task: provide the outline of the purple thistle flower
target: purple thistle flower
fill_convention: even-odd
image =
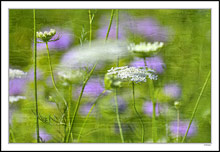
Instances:
[[[15,95],[19,95],[23,94],[25,90],[26,80],[25,78],[16,78],[9,80],[9,95],[11,96]]]
[[[189,121],[179,121],[179,136],[184,136],[187,130],[189,123]],[[178,129],[177,125],[177,121],[172,121],[170,124],[170,129],[171,133],[173,136],[177,135],[177,127]],[[187,136],[192,136],[196,133],[197,129],[196,125],[193,121],[188,132]]]
[[[153,105],[151,101],[146,101],[143,105],[143,110],[145,114],[151,117],[152,117],[153,109]],[[156,116],[160,116],[158,115],[163,114],[167,112],[168,110],[168,106],[166,105],[157,103],[156,106]]]
[[[146,58],[146,61],[147,67],[152,69],[156,71],[156,73],[157,73],[161,74],[164,70],[165,65],[161,57],[159,56],[154,56],[156,57],[152,57]],[[131,66],[138,67],[144,67],[145,65],[144,60],[142,59],[136,58],[135,61],[134,60],[131,64]]]
[[[144,103],[143,108],[144,113],[148,115],[148,116],[152,116],[153,110],[153,105],[151,101],[148,101]],[[157,102],[156,107],[156,116],[160,115],[159,114],[159,106]]]
[[[149,40],[154,41],[160,41],[164,42],[168,40],[168,36],[169,29],[165,27],[160,26],[158,22],[152,18],[146,18],[144,19],[135,21],[131,29],[134,33],[137,33],[142,35],[149,39]]]
[[[100,79],[94,78],[93,78],[89,80],[86,85],[84,89],[83,95],[84,94],[86,96],[94,97],[98,97],[104,90],[104,88],[100,81],[98,80]],[[77,94],[79,95],[81,91],[82,88],[81,87],[77,89]]]
[[[181,95],[181,88],[177,85],[179,84],[169,84],[165,85],[165,86],[163,90],[166,95],[173,98],[179,98]]]
[[[60,39],[56,41],[50,42],[48,42],[48,46],[50,50],[63,50],[68,49],[71,45],[73,41],[73,35],[70,31],[65,29],[65,30],[57,28],[53,28],[56,29],[57,33],[51,40],[53,40],[57,38],[58,37],[60,37]],[[44,43],[37,43],[37,50],[46,50],[46,44]],[[49,29],[47,28],[45,28],[41,31],[49,31]]]
[[[47,134],[43,129],[40,129],[39,132],[40,139],[44,142],[46,142],[50,140],[51,139],[51,135]],[[36,134],[34,134],[34,137],[37,138]]]

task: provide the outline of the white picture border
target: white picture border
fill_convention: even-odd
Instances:
[[[159,2],[148,2],[138,1],[120,2],[122,1],[114,2],[94,2],[89,1],[79,2],[73,2],[67,1],[57,2],[59,1],[51,2],[46,1],[44,2],[37,2],[31,1],[27,2],[10,1],[12,2],[1,2],[1,70],[2,68],[1,75],[1,120],[1,150],[55,150],[53,151],[80,150],[125,150],[129,151],[150,150],[154,151],[158,150],[219,150],[219,2],[208,1],[196,2],[168,2],[163,1]],[[9,46],[9,24],[8,26],[9,18],[9,9],[20,9],[44,9],[87,9],[91,8],[102,9],[147,9],[211,9],[211,20],[212,50],[211,62],[212,68],[211,79],[212,85],[211,89],[212,93],[211,99],[212,99],[211,109],[212,121],[212,134],[211,132],[212,139],[211,144],[171,144],[167,143],[163,144],[115,144],[108,143],[104,144],[85,144],[81,143],[77,144],[75,143],[63,144],[39,144],[35,143],[25,144],[8,143],[8,90]]]

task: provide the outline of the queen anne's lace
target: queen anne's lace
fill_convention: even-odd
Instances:
[[[9,78],[11,79],[18,78],[22,78],[27,76],[27,72],[24,72],[20,70],[16,69],[9,69]]]
[[[155,73],[154,75],[154,71],[150,69],[148,70],[140,68],[124,66],[123,67],[119,67],[113,68],[113,67],[109,70],[108,71],[107,75],[117,75],[118,78],[122,80],[131,81],[138,83],[141,82],[146,82],[146,79],[147,77],[153,80],[157,80],[157,76]]]
[[[128,46],[128,50],[135,52],[145,52],[156,51],[160,48],[163,47],[164,43],[163,42],[159,42],[149,43],[141,42],[141,43],[136,45],[133,43]]]
[[[37,35],[36,34],[37,38],[38,38],[45,42],[47,42],[56,34],[56,30],[54,29],[50,29],[49,33],[48,31],[44,31],[44,33],[42,32],[38,32],[36,33]]]

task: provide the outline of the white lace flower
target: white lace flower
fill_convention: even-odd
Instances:
[[[42,32],[37,32],[36,34],[37,38],[41,39],[42,41],[47,42],[56,34],[56,30],[54,29],[50,29],[49,33],[48,31],[44,31],[44,33]]]
[[[14,102],[16,102],[22,99],[26,99],[26,97],[24,96],[9,96],[9,101],[13,103]]]
[[[134,53],[138,53],[142,55],[143,56],[150,56],[151,54],[158,53],[156,52],[160,49],[158,48],[162,48],[164,44],[163,42],[156,42],[152,43],[148,42],[150,43],[141,42],[141,43],[136,45],[133,43],[132,43],[128,46],[128,50],[133,52]]]
[[[16,69],[9,69],[9,78],[11,79],[18,78],[22,78],[27,76],[27,72],[24,72],[20,70]]]
[[[154,74],[154,71],[150,69],[148,70],[140,68],[124,66],[123,67],[119,67],[113,68],[113,67],[109,70],[108,71],[107,75],[117,75],[118,78],[122,80],[128,81],[132,81],[137,83],[141,82],[145,82],[148,80],[145,78],[149,77],[148,78],[153,80],[157,80],[157,76],[158,75]]]
[[[79,79],[83,77],[84,76],[83,72],[82,72],[78,70],[63,69],[61,70],[57,73],[60,78],[61,79],[65,81],[71,82],[75,82],[74,81]]]

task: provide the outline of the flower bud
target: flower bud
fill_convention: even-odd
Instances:
[[[179,101],[175,101],[174,104],[175,108],[178,109],[180,108],[181,104]]]

